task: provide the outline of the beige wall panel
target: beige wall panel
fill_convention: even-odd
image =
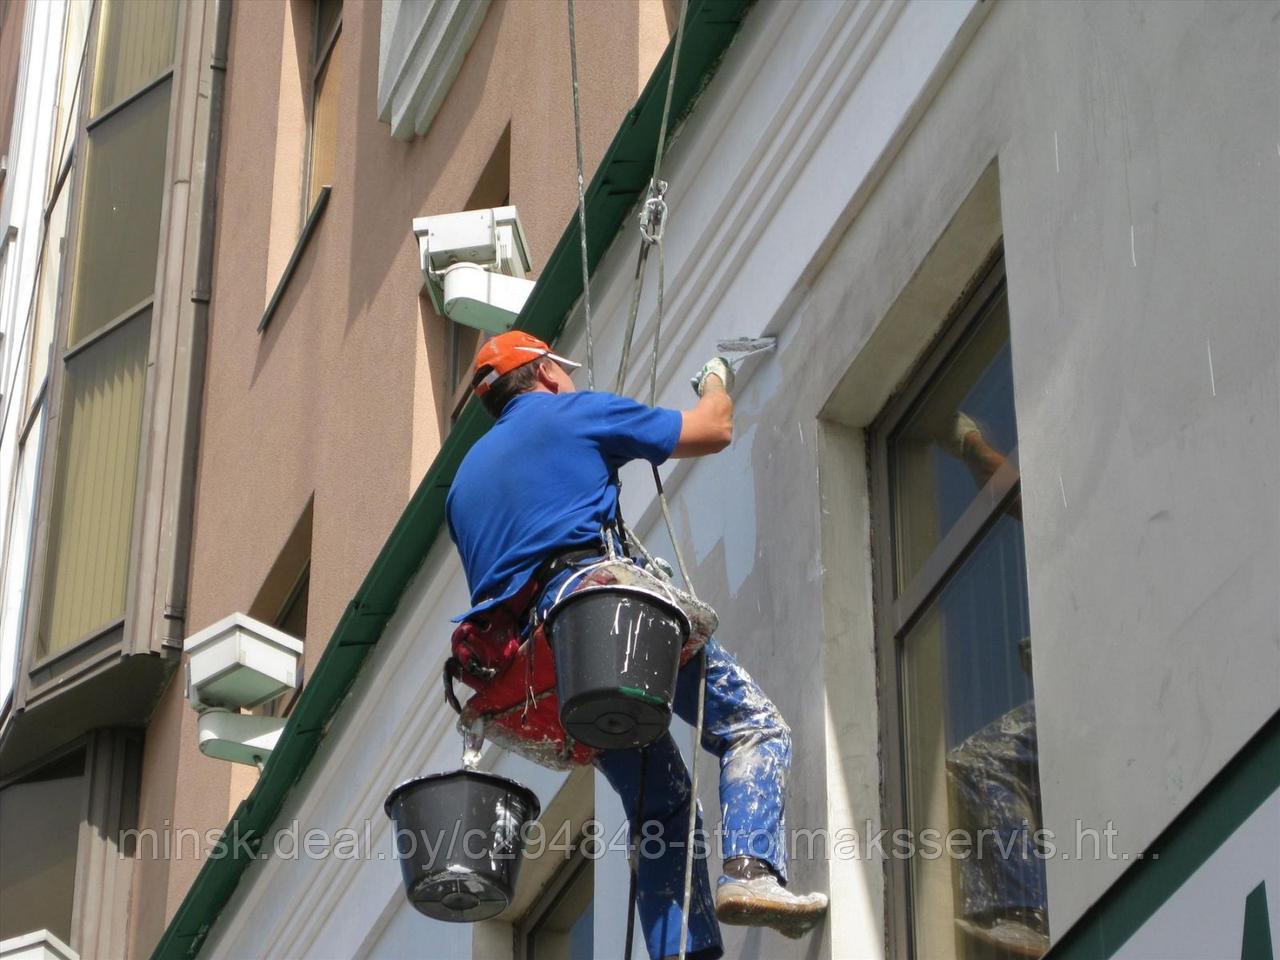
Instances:
[[[148,727],[144,752],[138,828],[162,845],[167,834],[176,849],[177,831],[184,826],[202,831],[217,822],[217,816],[225,811],[232,773],[230,765],[205,758],[195,748],[195,715],[186,704],[181,673],[176,676],[165,692]],[[181,857],[149,856],[141,846],[135,869],[131,901],[128,941],[130,958],[147,958],[192,881],[198,864],[189,858],[190,841]]]

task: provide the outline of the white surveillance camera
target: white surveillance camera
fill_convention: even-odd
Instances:
[[[293,636],[237,612],[187,638],[184,644],[187,660],[187,697],[200,715],[197,726],[200,749],[206,756],[260,766],[272,750],[286,722],[284,717],[244,715],[239,710],[257,707],[297,687],[303,644]]]
[[[525,277],[531,268],[527,242],[515,206],[506,206],[413,219],[413,231],[419,242],[420,265],[436,311],[456,322],[494,334],[504,332],[512,327],[535,283]]]

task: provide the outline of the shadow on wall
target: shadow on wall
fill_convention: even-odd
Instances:
[[[260,374],[267,365],[274,350],[275,345],[282,333],[289,325],[287,321],[291,316],[294,307],[301,295],[308,289],[318,250],[321,242],[319,237],[314,237],[299,260],[287,283],[282,297],[275,311],[275,318],[260,335],[253,373],[250,382],[251,387],[256,384]],[[235,322],[257,325],[258,316],[237,317]],[[323,230],[322,222],[318,232]]]

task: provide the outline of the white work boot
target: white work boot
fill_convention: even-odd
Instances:
[[[732,925],[768,926],[790,938],[799,938],[823,918],[827,910],[828,897],[821,893],[798,895],[787,890],[764,861],[748,857],[737,857],[725,862],[725,874],[720,880],[715,896],[716,916],[721,923]]]
[[[955,925],[969,936],[981,942],[1017,957],[1038,958],[1048,951],[1049,943],[1045,913],[1038,910],[1014,909],[1005,914],[987,917],[983,919],[967,918],[956,918]]]

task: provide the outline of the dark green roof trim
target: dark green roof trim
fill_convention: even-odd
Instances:
[[[1054,945],[1043,960],[1102,960],[1115,954],[1147,921],[1267,799],[1280,790],[1280,712],[1276,713],[1152,843],[1146,851]]]
[[[223,836],[242,840],[219,845],[203,866],[152,955],[162,960],[194,956],[272,827],[288,793],[305,771],[360,669],[443,527],[445,494],[463,456],[491,422],[477,402],[468,403],[339,622],[254,789],[236,811]],[[640,199],[651,175],[672,53],[670,44],[636,103],[627,114],[585,193],[589,265],[593,271]],[[751,0],[690,0],[680,64],[673,95],[670,127],[675,127],[690,110],[738,29]],[[582,291],[578,232],[575,215],[556,246],[516,325],[551,341],[559,334]]]

